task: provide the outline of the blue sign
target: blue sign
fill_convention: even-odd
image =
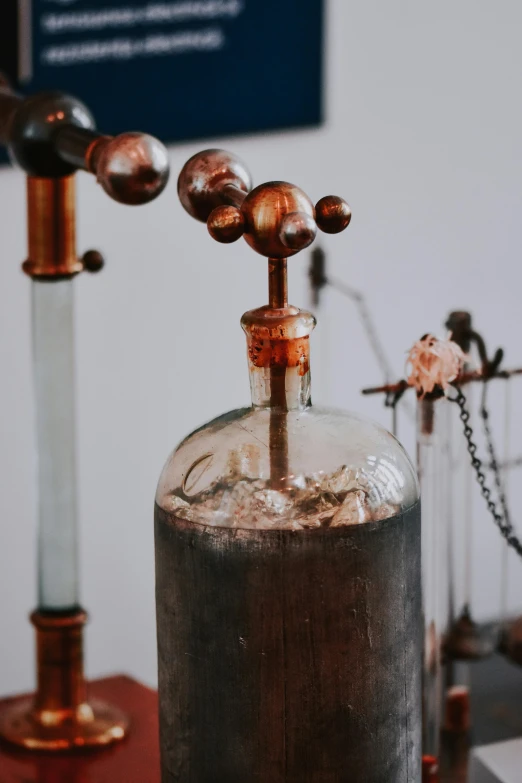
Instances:
[[[0,69],[5,71],[22,94],[47,89],[59,89],[80,97],[91,108],[101,132],[112,134],[127,130],[144,130],[170,142],[320,124],[322,115],[323,0],[17,0],[3,0],[0,12]]]

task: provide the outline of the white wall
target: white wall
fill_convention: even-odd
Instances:
[[[398,376],[402,373],[405,351],[424,331],[438,331],[449,308],[468,307],[492,346],[504,345],[509,365],[522,364],[520,293],[521,280],[522,113],[520,94],[522,9],[516,0],[442,0],[437,3],[330,0],[329,4],[327,125],[321,130],[204,143],[232,148],[247,160],[257,182],[275,178],[297,182],[315,199],[329,192],[345,195],[354,209],[353,224],[344,236],[323,239],[334,275],[365,291]],[[212,243],[203,227],[186,217],[176,199],[175,178],[184,161],[201,143],[172,148],[173,183],[163,197],[148,207],[132,210],[111,203],[87,175],[79,175],[79,248],[100,247],[109,261],[100,277],[81,276],[77,281],[78,437],[83,601],[94,619],[88,633],[88,670],[91,675],[124,670],[151,684],[155,681],[152,508],[156,481],[167,453],[184,434],[207,419],[248,399],[245,352],[238,320],[244,310],[263,303],[266,267],[242,242],[228,248]],[[30,366],[29,282],[18,269],[24,257],[24,182],[20,172],[0,172],[0,468],[0,693],[20,691],[33,685],[33,634],[25,616],[35,603],[35,550],[32,405]],[[315,400],[352,408],[389,422],[379,400],[361,399],[358,389],[381,379],[352,305],[330,292],[315,342]],[[479,614],[490,617],[498,610],[500,538],[485,515],[480,514],[474,587]],[[304,254],[290,262],[292,303],[308,305]],[[522,569],[513,558],[510,600],[512,610],[522,609]],[[521,442],[522,411],[513,420],[513,443]],[[513,474],[513,506],[518,507],[520,474]]]

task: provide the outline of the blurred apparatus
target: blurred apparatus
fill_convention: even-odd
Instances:
[[[103,266],[103,256],[93,249],[79,256],[76,249],[75,174],[80,168],[94,175],[107,195],[122,204],[137,205],[148,203],[162,192],[169,178],[169,164],[166,148],[156,139],[143,133],[124,133],[118,137],[101,136],[87,107],[76,98],[57,92],[40,93],[24,98],[14,94],[4,79],[0,80],[0,143],[7,146],[11,159],[27,173],[27,220],[28,254],[22,269],[31,278],[34,392],[36,403],[36,430],[38,501],[38,604],[30,618],[36,630],[37,670],[37,690],[33,697],[0,708],[0,736],[8,742],[30,750],[56,751],[106,745],[124,738],[128,727],[127,717],[118,707],[88,699],[83,667],[83,630],[87,617],[80,603],[78,576],[78,552],[75,419],[74,278],[84,270],[97,273]]]

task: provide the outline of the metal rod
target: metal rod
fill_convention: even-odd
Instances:
[[[287,307],[288,303],[287,259],[269,259],[268,260],[269,288],[269,304],[271,308],[277,309]]]
[[[98,132],[72,125],[65,125],[58,129],[54,141],[54,147],[55,151],[61,159],[77,167],[89,171],[89,151],[94,143],[105,137]],[[6,80],[0,80],[0,143],[7,146],[11,144],[10,133],[11,118],[24,102],[24,98],[13,91]]]
[[[270,371],[270,405],[271,409],[269,439],[271,484],[276,488],[282,488],[288,473],[288,442],[287,419],[286,380],[286,367],[271,366]],[[274,309],[288,307],[287,259],[268,259],[269,291],[269,306]]]
[[[223,196],[224,204],[240,208],[248,194],[243,190],[235,185],[231,184],[228,184],[223,187],[221,192]]]
[[[56,151],[63,160],[78,168],[88,171],[90,171],[90,165],[91,151],[94,145],[103,138],[98,132],[87,129],[76,127],[71,125],[61,128],[56,135],[55,141]]]
[[[514,368],[514,369],[498,371],[487,377],[484,376],[481,371],[475,371],[462,374],[455,383],[462,385],[472,382],[483,382],[495,379],[501,379],[506,380],[517,375],[522,375],[522,368]],[[379,393],[391,394],[403,391],[408,386],[404,380],[394,384],[387,384],[375,387],[370,387],[363,389],[361,393],[364,395],[381,394]]]

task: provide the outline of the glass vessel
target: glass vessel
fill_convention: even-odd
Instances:
[[[433,394],[417,400],[417,465],[421,489],[422,509],[422,576],[424,632],[423,703],[423,782],[438,781],[443,680],[442,646],[444,636],[447,632],[448,572],[447,566],[448,548],[448,530],[452,516],[451,497],[451,473],[449,461],[450,435],[450,403],[443,397]]]
[[[262,530],[315,530],[385,520],[410,509],[418,499],[417,483],[412,465],[404,450],[391,434],[379,425],[356,415],[311,405],[310,370],[304,348],[315,322],[312,315],[292,307],[276,311],[266,307],[243,316],[243,327],[247,333],[252,405],[223,415],[188,436],[171,454],[160,477],[156,498],[159,509],[192,523],[217,527]],[[253,335],[258,324],[273,320],[275,324],[261,327],[275,330],[282,324],[287,334],[284,361],[292,352],[301,353],[298,366],[267,367],[262,352],[270,353],[273,349],[269,341],[264,349]],[[271,407],[273,380],[282,384],[284,404]]]
[[[309,341],[315,318],[286,302],[286,259],[269,259],[269,305],[246,313],[241,322],[246,334],[252,404],[219,417],[189,435],[169,456],[158,483],[155,510],[156,581],[162,782],[207,783],[239,781],[321,783],[336,780],[419,783],[421,764],[421,608],[419,494],[415,470],[399,442],[382,427],[353,414],[311,406]],[[242,215],[249,214],[250,200],[264,189],[278,190],[287,183],[269,183],[244,196]],[[295,213],[294,203],[286,196],[280,217]],[[264,204],[263,220],[270,220],[273,201]]]
[[[373,779],[376,769],[391,782],[418,781],[413,771],[418,768],[420,621],[419,507],[416,476],[408,457],[394,437],[379,426],[357,416],[311,405],[309,364],[303,348],[313,324],[312,316],[292,308],[277,313],[266,308],[247,315],[242,322],[248,333],[252,405],[221,416],[188,436],[170,456],[160,478],[156,498],[156,538],[159,683],[164,769],[186,769],[186,781],[271,780],[326,780],[340,764],[354,782]],[[295,334],[282,348],[284,356],[300,354],[298,366],[268,367],[250,330],[252,322],[273,319]],[[274,384],[283,390],[284,405],[271,406]],[[182,779],[164,770],[164,782]],[[266,341],[266,354],[277,350]]]

